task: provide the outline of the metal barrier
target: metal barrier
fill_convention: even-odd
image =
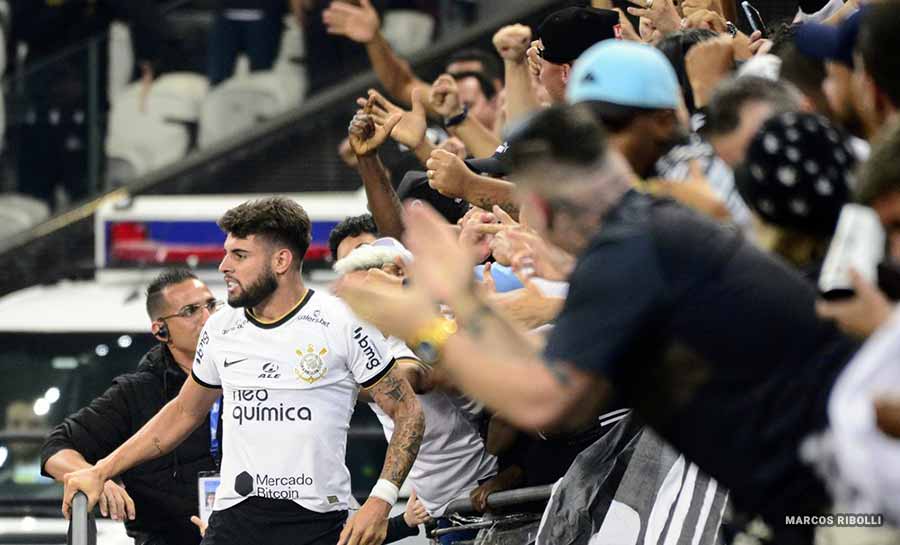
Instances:
[[[88,509],[88,498],[83,492],[77,492],[73,499],[69,530],[67,538],[67,545],[96,545],[97,538],[96,525],[94,518]]]
[[[506,508],[523,504],[540,501],[545,501],[549,499],[551,495],[552,485],[543,485],[526,488],[495,492],[489,495],[487,501],[488,507],[493,510]],[[461,514],[476,513],[469,498],[461,498],[451,502],[448,506],[445,512],[448,514],[456,513]]]
[[[445,514],[455,523],[451,527],[432,530],[430,536],[436,539],[459,532],[484,531],[478,534],[479,538],[474,541],[465,540],[454,541],[454,545],[465,545],[477,543],[487,545],[508,542],[503,539],[513,537],[528,538],[528,543],[536,535],[537,525],[543,515],[539,512],[509,513],[509,508],[540,502],[546,502],[551,497],[552,485],[545,485],[491,493],[487,499],[487,504],[491,511],[507,510],[505,514],[491,514],[472,516],[464,516],[476,513],[469,498],[462,498],[455,500],[448,505]],[[528,535],[522,537],[523,532]]]

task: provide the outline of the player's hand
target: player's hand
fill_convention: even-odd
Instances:
[[[66,474],[64,477],[64,489],[62,507],[63,516],[67,519],[71,518],[72,502],[76,492],[80,491],[85,493],[88,499],[88,511],[92,510],[97,503],[104,492],[105,482],[96,467],[91,467]]]
[[[386,537],[390,507],[388,503],[378,498],[370,497],[356,513],[350,517],[341,534],[337,545],[380,545]]]
[[[99,506],[101,514],[114,520],[125,520],[126,516],[130,520],[134,520],[136,515],[134,502],[123,487],[111,480],[107,480],[104,485],[104,489],[99,499]]]
[[[190,520],[198,529],[200,533],[201,537],[205,537],[205,534],[208,527],[208,523],[204,522],[197,516],[190,516]]]

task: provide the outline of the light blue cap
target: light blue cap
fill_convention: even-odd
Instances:
[[[601,101],[618,105],[651,109],[677,109],[681,101],[681,91],[675,71],[666,57],[654,47],[625,40],[607,40],[593,46],[582,54],[574,64],[567,86],[567,99],[570,104],[588,101]]]

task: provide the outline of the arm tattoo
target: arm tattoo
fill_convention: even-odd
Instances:
[[[391,374],[384,379],[385,384],[382,390],[383,394],[392,399],[395,403],[399,403],[405,399],[405,394],[402,388],[401,380],[399,380]]]
[[[380,407],[394,420],[395,429],[388,447],[382,472],[380,477],[389,480],[398,486],[401,486],[414,462],[422,442],[425,426],[424,417],[418,399],[407,382],[395,376],[396,370],[392,370],[372,391],[373,397]]]
[[[161,445],[161,441],[158,437],[154,437],[153,440],[153,444],[156,449],[157,449],[158,453],[160,456],[165,454],[165,453]]]

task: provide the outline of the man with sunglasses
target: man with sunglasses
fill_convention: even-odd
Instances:
[[[109,454],[135,433],[168,402],[176,397],[191,370],[200,332],[210,315],[221,306],[206,285],[187,269],[171,269],[160,274],[148,287],[146,305],[152,333],[159,342],[142,359],[136,372],[118,376],[110,388],[86,407],[68,417],[50,433],[42,449],[42,472],[60,481],[70,472],[87,468]],[[175,545],[200,543],[201,535],[189,519],[198,510],[197,485],[198,473],[216,470],[220,442],[219,419],[214,410],[204,426],[200,426],[171,454],[142,464],[123,474],[120,482],[106,481],[99,503],[102,515],[125,522],[127,531],[137,545]]]

